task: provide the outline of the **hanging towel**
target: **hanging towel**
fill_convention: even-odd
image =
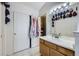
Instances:
[[[39,35],[39,29],[38,18],[36,21],[36,37],[40,36]]]
[[[31,31],[31,37],[34,38],[36,33],[36,25],[35,18],[32,16],[31,22],[32,20]]]
[[[32,20],[31,31],[31,37],[34,38],[38,36],[39,35],[38,30],[38,22],[37,18],[32,16],[31,22]]]

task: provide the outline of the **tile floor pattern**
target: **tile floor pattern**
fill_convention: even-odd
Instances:
[[[16,53],[15,53],[10,56],[40,56],[39,49],[39,47],[36,47],[29,49]]]

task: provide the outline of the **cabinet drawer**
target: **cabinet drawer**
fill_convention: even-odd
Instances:
[[[40,51],[41,55],[45,56],[49,56],[49,48],[43,44],[41,42],[40,47]]]
[[[65,55],[69,56],[73,56],[74,55],[74,51],[68,49],[58,46],[57,49],[58,51]]]
[[[50,54],[48,55],[53,56],[64,56],[64,55],[53,49],[50,49]]]
[[[56,49],[56,45],[52,43],[45,41],[45,45],[46,45],[51,48],[54,49]]]
[[[39,40],[41,41],[39,42],[44,43],[44,40],[42,39]]]

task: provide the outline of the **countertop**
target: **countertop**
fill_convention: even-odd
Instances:
[[[74,37],[62,36],[58,38],[53,37],[49,35],[45,36],[41,36],[40,38],[46,40],[47,41],[55,44],[63,47],[71,50],[75,51],[75,46],[74,48],[75,44],[75,38]]]

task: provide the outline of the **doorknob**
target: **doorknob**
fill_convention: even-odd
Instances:
[[[16,35],[16,33],[13,34]]]

